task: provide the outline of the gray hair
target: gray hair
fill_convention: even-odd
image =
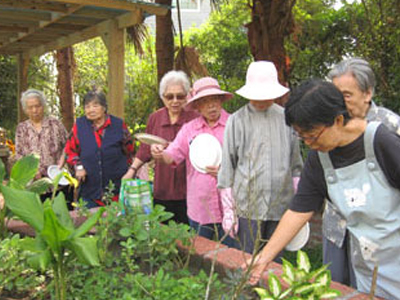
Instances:
[[[162,78],[160,82],[159,93],[160,97],[163,98],[163,94],[164,94],[168,86],[173,85],[181,85],[183,89],[184,89],[186,94],[188,94],[190,89],[190,83],[187,75],[182,71],[177,71],[173,70],[168,72],[162,77]]]
[[[32,98],[37,98],[40,102],[43,108],[46,108],[47,104],[47,101],[43,93],[43,92],[40,91],[35,89],[28,89],[27,91],[23,92],[20,100],[22,107],[25,112],[26,108],[26,100]]]
[[[348,73],[352,74],[356,80],[359,88],[363,92],[367,92],[371,89],[373,95],[374,91],[376,82],[375,75],[370,65],[366,60],[359,58],[350,58],[342,61],[333,68],[328,74],[328,78],[332,81],[335,77],[339,77]]]

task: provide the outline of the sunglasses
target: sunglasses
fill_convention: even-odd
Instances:
[[[174,99],[181,100],[186,100],[187,95],[185,94],[166,94],[162,96],[167,100],[170,101]]]

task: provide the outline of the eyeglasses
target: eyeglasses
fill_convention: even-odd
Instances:
[[[187,95],[185,94],[166,94],[162,96],[167,100],[170,101],[174,99],[180,100],[181,101],[186,99]]]
[[[316,136],[311,136],[307,137],[300,135],[297,132],[296,135],[297,137],[305,142],[307,142],[311,144],[313,144],[320,138],[323,133],[327,128],[328,127],[324,127]]]

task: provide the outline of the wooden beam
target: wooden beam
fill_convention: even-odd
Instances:
[[[29,31],[29,29],[28,27],[16,26],[10,26],[0,25],[0,32],[20,32],[25,33]]]
[[[109,112],[117,117],[124,118],[124,108],[125,66],[125,29],[119,29],[118,24],[116,20],[109,23],[107,30],[102,36],[102,38],[108,50],[108,94]]]
[[[17,56],[18,66],[18,75],[17,96],[18,118],[18,122],[20,122],[26,118],[19,100],[23,92],[27,90],[28,86],[28,77],[29,59],[25,58],[21,54]]]
[[[126,10],[133,11],[140,8],[152,14],[159,15],[163,15],[167,14],[169,8],[167,7],[152,3],[147,4],[142,2],[137,2],[139,3],[123,0],[52,0],[52,2],[62,3],[77,4],[82,4],[86,6],[88,5],[91,6],[108,8]]]
[[[30,57],[39,56],[49,51],[56,50],[76,44],[84,41],[101,35],[108,30],[110,26],[109,24],[116,21],[118,28],[122,29],[122,28],[136,24],[140,21],[142,17],[140,11],[138,10],[135,12],[130,12],[118,17],[114,21],[110,20],[104,21],[96,25],[68,35],[46,44],[33,48],[24,54]]]
[[[18,20],[38,21],[42,20],[47,21],[51,21],[52,17],[51,13],[45,12],[30,11],[24,10],[19,10],[3,9],[1,10],[0,11],[0,18],[4,18]]]
[[[21,8],[33,10],[39,10],[56,12],[63,13],[68,13],[73,6],[69,4],[63,3],[53,3],[49,1],[35,0],[1,0],[0,3],[0,7],[19,8]]]

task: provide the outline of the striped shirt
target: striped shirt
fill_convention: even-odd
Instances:
[[[292,177],[300,176],[302,165],[299,143],[292,129],[285,124],[284,109],[275,103],[265,111],[258,111],[249,103],[231,115],[228,120],[225,131],[222,160],[218,178],[218,188],[225,188],[232,187],[238,216],[255,220],[279,220],[286,209],[294,193],[292,181]]]

